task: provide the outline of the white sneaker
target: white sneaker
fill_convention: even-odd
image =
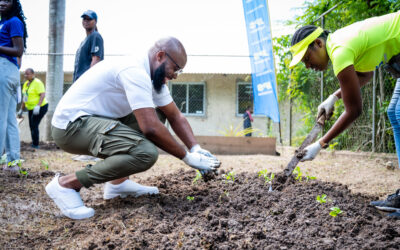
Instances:
[[[84,206],[83,202],[81,198],[80,193],[72,189],[61,187],[59,183],[59,174],[57,174],[50,183],[46,185],[45,189],[50,198],[53,200],[64,215],[72,219],[83,219],[88,218],[93,216],[95,212],[94,209]]]
[[[105,200],[112,199],[118,196],[122,197],[120,198],[125,198],[129,195],[136,197],[137,197],[148,194],[158,194],[159,192],[158,188],[157,187],[147,186],[141,185],[132,181],[128,179],[120,184],[114,185],[108,182],[105,185],[103,197]]]

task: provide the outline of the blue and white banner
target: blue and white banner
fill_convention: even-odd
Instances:
[[[272,40],[268,8],[266,0],[243,0],[243,5],[245,17],[250,56],[252,73],[252,81],[254,101],[254,114],[259,115],[265,115],[271,118],[275,122],[280,122],[279,108],[277,98],[276,83],[275,68],[274,64]]]

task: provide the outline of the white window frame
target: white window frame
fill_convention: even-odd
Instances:
[[[206,116],[206,83],[204,82],[169,82],[169,87],[171,94],[172,97],[173,95],[172,90],[172,86],[175,85],[187,85],[186,92],[186,109],[188,112],[189,108],[189,99],[188,101],[189,95],[189,85],[202,85],[203,87],[203,113],[200,114],[196,113],[190,113],[186,112],[186,113],[181,112],[186,116],[193,116],[202,117]]]

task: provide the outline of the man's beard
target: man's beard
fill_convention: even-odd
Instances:
[[[153,86],[156,92],[159,94],[164,84],[165,74],[166,76],[165,69],[165,62],[164,62],[156,69],[154,73]]]

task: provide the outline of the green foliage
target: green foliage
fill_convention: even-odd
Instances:
[[[300,182],[305,178],[307,183],[309,180],[313,180],[317,178],[316,177],[308,175],[308,173],[307,171],[305,175],[304,175],[299,166],[298,166],[294,169],[293,174],[295,174],[296,175],[295,180],[299,181]]]
[[[189,201],[193,201],[194,199],[194,197],[192,196],[188,196],[185,198]]]
[[[3,154],[0,159],[0,165],[5,164],[7,161],[7,154]]]
[[[220,134],[224,136],[237,137],[242,137],[250,133],[257,133],[257,136],[263,136],[262,132],[259,129],[255,128],[250,128],[242,129],[243,124],[241,120],[235,127],[233,124],[229,124],[227,127],[217,131]]]
[[[274,173],[270,173],[270,175],[268,175],[268,171],[269,170],[265,169],[258,172],[258,177],[263,177],[265,182],[264,184],[268,184],[267,183],[271,184],[273,179],[274,179],[275,176]]]
[[[199,170],[196,170],[196,175],[192,182],[192,185],[196,184],[201,178],[202,180],[202,175]]]
[[[320,195],[322,196],[318,195],[317,195],[316,199],[318,203],[319,202],[321,204],[326,203],[327,201],[327,195],[325,194]]]
[[[41,160],[41,162],[42,166],[46,169],[44,170],[47,170],[49,169],[49,163],[45,160]]]
[[[338,207],[332,207],[329,209],[332,211],[328,214],[331,215],[332,217],[336,217],[336,216],[343,213],[343,211]]]
[[[223,177],[225,178],[225,183],[233,182],[232,183],[235,181],[235,173],[233,171],[229,171],[231,172],[227,172],[229,173],[225,175],[224,173]]]
[[[291,45],[291,35],[285,35],[274,39],[274,55],[278,57],[277,72],[278,100],[283,101],[292,99],[293,112],[305,114],[302,121],[304,125],[296,131],[292,142],[298,147],[301,143],[303,138],[315,124],[317,109],[320,102],[321,84],[320,86],[321,73],[309,70],[301,63],[290,71],[288,67],[291,60],[289,49]],[[378,16],[398,11],[400,7],[400,0],[306,0],[302,8],[302,14],[293,20],[288,20],[287,25],[293,25],[297,28],[308,24],[321,25],[319,16],[339,3],[338,7],[324,17],[324,28],[332,32],[351,24],[374,16]],[[372,87],[366,86],[362,89],[363,103],[363,115],[356,121],[354,125],[336,138],[336,143],[331,149],[370,150],[371,146],[370,140],[371,136],[372,104]],[[383,93],[378,93],[376,105],[377,111],[376,117],[379,117],[376,141],[376,152],[395,152],[394,142],[390,123],[386,115],[386,111],[391,97],[395,82],[388,74],[383,73]],[[324,80],[323,99],[325,99],[340,87],[337,79],[330,65],[323,75]],[[335,111],[332,119],[326,122],[325,132],[331,127],[344,110],[343,102],[339,101],[335,105]],[[376,90],[379,92],[379,85]]]
[[[25,161],[20,159],[19,160],[15,160],[11,162],[8,163],[8,167],[12,168],[13,167],[18,167],[20,175],[25,177],[29,174],[27,170],[22,168],[22,163]]]

